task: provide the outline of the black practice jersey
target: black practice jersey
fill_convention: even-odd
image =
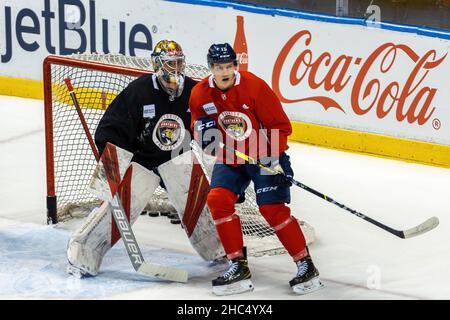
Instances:
[[[137,162],[150,170],[171,159],[171,154],[179,155],[183,151],[183,147],[188,150],[191,137],[190,124],[190,111],[188,106],[191,90],[197,82],[186,76],[182,96],[170,101],[169,96],[161,87],[155,74],[145,75],[133,81],[113,100],[100,121],[95,134],[95,142],[100,153],[104,151],[107,141],[133,153],[133,161]]]

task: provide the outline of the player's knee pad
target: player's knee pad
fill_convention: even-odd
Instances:
[[[271,227],[275,228],[278,226],[280,226],[290,218],[290,208],[283,203],[277,203],[275,204],[266,204],[259,206],[259,210]]]
[[[217,187],[219,188],[213,188],[209,193],[207,199],[207,204],[212,214],[214,220],[223,218],[233,214],[235,210],[234,206],[237,200],[236,194],[229,190],[225,188]]]
[[[296,218],[291,216],[289,207],[288,207],[283,203],[278,204],[260,205],[260,212],[275,231],[280,241],[296,262],[304,250],[306,243],[303,233]]]

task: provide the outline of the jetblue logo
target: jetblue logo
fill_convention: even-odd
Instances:
[[[28,52],[36,51],[43,46],[49,54],[55,54],[68,55],[79,52],[99,52],[110,53],[110,46],[118,44],[120,53],[125,55],[136,56],[136,49],[151,51],[153,46],[151,31],[143,24],[138,23],[128,27],[124,21],[113,22],[105,17],[97,18],[96,13],[96,1],[92,0],[85,4],[80,0],[40,0],[42,10],[35,11],[29,8],[19,9],[17,3],[14,8],[8,6],[4,6],[4,12],[0,12],[0,20],[5,23],[0,25],[0,48],[5,48],[3,54],[0,54],[1,63],[8,63],[14,55],[13,48],[18,48],[13,44],[17,43],[18,47]],[[67,39],[75,39],[70,42],[75,43],[74,47],[69,47]],[[42,36],[41,42],[37,35]]]
[[[257,189],[256,192],[257,194],[264,193],[268,192],[275,191],[278,189],[278,186],[269,186],[271,187],[266,187]]]

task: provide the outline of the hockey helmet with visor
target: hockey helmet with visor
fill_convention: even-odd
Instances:
[[[172,97],[179,97],[183,91],[185,75],[185,58],[181,46],[176,42],[172,40],[161,40],[156,45],[151,55],[153,67],[164,90]]]

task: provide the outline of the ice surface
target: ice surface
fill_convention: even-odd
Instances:
[[[450,185],[450,169],[441,168],[325,149],[291,142],[290,152],[296,179],[348,206],[397,229],[407,229],[420,223],[432,216],[440,218],[440,225],[429,233],[407,240],[400,239],[303,190],[293,187],[291,208],[294,215],[314,226],[317,240],[310,248],[315,263],[320,271],[325,288],[305,296],[295,296],[290,289],[287,282],[295,275],[296,268],[288,255],[254,258],[250,258],[249,264],[252,272],[255,291],[224,299],[450,299],[450,219],[448,201]],[[220,299],[211,294],[210,281],[228,268],[226,264],[210,264],[197,256],[179,225],[172,225],[166,217],[140,217],[133,228],[146,260],[185,268],[190,271],[188,284],[173,283],[145,278],[134,271],[121,242],[106,255],[99,274],[96,278],[75,279],[65,273],[66,262],[65,251],[69,235],[82,221],[74,221],[56,226],[47,226],[45,214],[45,154],[43,101],[0,96],[0,223],[0,299]]]

